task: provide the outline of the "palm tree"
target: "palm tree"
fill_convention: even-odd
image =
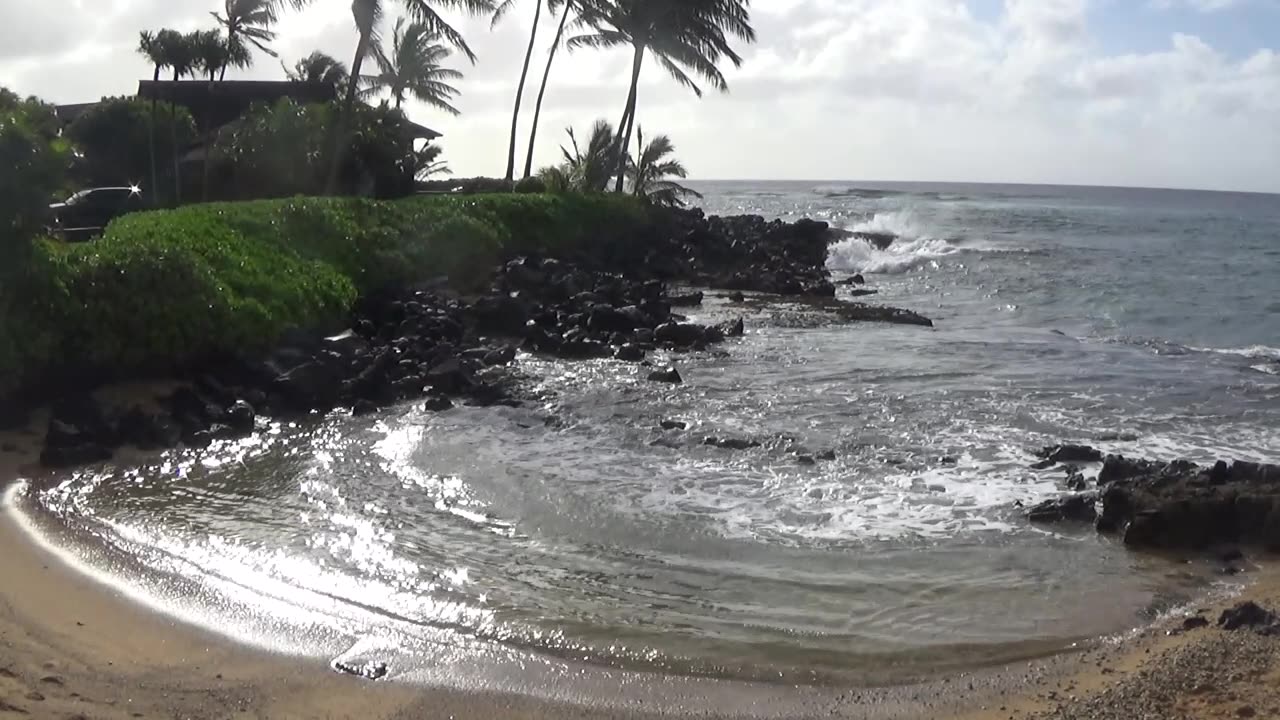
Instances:
[[[573,129],[568,127],[567,131],[573,150],[561,146],[564,162],[558,167],[545,168],[540,174],[549,189],[565,190],[570,189],[582,192],[602,192],[607,190],[612,174],[613,163],[617,153],[615,132],[609,122],[602,119],[595,122],[585,150],[580,147]]]
[[[414,22],[407,25],[405,19],[401,18],[394,29],[391,53],[387,53],[384,48],[377,48],[375,58],[379,71],[377,75],[360,76],[360,83],[365,86],[365,94],[370,95],[389,90],[396,109],[400,110],[407,95],[427,104],[455,115],[461,112],[449,102],[460,92],[447,81],[462,79],[462,73],[439,65],[453,53],[449,48],[437,42],[441,38],[424,23]]]
[[[558,50],[561,45],[571,12],[580,4],[581,0],[547,0],[548,10],[554,12],[562,5],[563,10],[556,34],[549,52],[547,62],[536,103],[530,136],[528,150],[524,172],[524,178],[531,177],[538,128],[543,103],[552,66]]]
[[[525,85],[536,42],[537,32],[543,6],[542,0],[534,0],[535,9],[532,27],[515,99],[509,144],[508,157],[505,179],[509,184],[514,181],[518,122]],[[503,0],[495,12],[491,25],[496,26],[502,17],[514,4],[517,0]]]
[[[314,83],[323,83],[338,90],[346,85],[349,75],[346,65],[323,52],[317,51],[296,63],[293,70],[286,69],[286,73],[289,79],[295,82]]]
[[[428,143],[414,153],[413,158],[415,170],[415,178],[419,180],[425,180],[435,175],[451,175],[452,171],[446,162],[439,159],[444,148]]]
[[[186,41],[191,49],[195,69],[211,82],[215,80],[220,70],[224,68],[229,60],[229,49],[219,30],[194,31],[186,37]]]
[[[195,70],[195,51],[191,38],[175,31],[165,30],[156,36],[167,67],[173,70],[173,82],[177,82]],[[171,101],[170,110],[171,146],[173,152],[175,203],[181,203],[181,176],[180,163],[181,157],[177,143],[176,124],[177,104]]]
[[[385,6],[384,0],[353,0],[351,6],[353,18],[359,34],[355,55],[351,68],[351,78],[331,143],[332,150],[330,169],[325,190],[331,195],[336,189],[339,171],[344,160],[344,150],[357,96],[357,86],[364,60],[369,56],[376,45],[378,25],[384,14]],[[495,10],[494,0],[401,0],[412,18],[424,24],[462,52],[474,65],[476,56],[459,32],[440,15],[436,8],[461,9],[473,15],[489,14]],[[309,0],[291,0],[295,4],[305,4]]]
[[[186,36],[186,41],[191,50],[195,69],[208,80],[210,91],[220,71],[226,68],[230,58],[229,46],[224,40],[220,31],[216,29],[192,32]],[[206,128],[205,151],[202,163],[202,199],[208,200],[210,162],[210,152],[212,144],[212,133],[208,133],[208,113],[210,98],[206,96],[202,109],[204,116],[200,125]]]
[[[570,42],[571,47],[608,48],[627,44],[634,51],[629,94],[619,128],[619,152],[617,160],[617,192],[622,190],[625,177],[626,155],[635,121],[639,79],[645,56],[651,53],[672,77],[701,97],[702,90],[689,74],[701,77],[721,91],[727,91],[727,81],[716,65],[724,57],[738,67],[742,61],[729,44],[729,35],[754,43],[755,37],[747,7],[751,0],[598,0],[586,5],[582,11],[584,21],[597,29],[593,33],[573,38]]]
[[[167,66],[173,71],[173,81],[176,82],[193,74],[196,68],[196,56],[192,36],[174,32],[167,36],[162,32],[161,42],[167,61]]]
[[[224,80],[228,64],[240,68],[249,68],[253,62],[251,46],[273,57],[279,57],[268,45],[275,40],[276,34],[271,28],[279,19],[279,14],[283,4],[282,0],[224,0],[224,13],[210,13],[227,32],[227,58],[220,70],[219,80]],[[290,4],[301,8],[305,0],[293,0]]]
[[[153,78],[153,83],[159,83],[161,71],[167,67],[168,58],[164,50],[164,44],[158,35],[149,31],[142,31],[140,35],[138,52],[148,59],[154,67]],[[151,105],[151,112],[148,120],[151,170],[151,186],[147,193],[154,199],[154,195],[159,189],[155,134],[155,118],[157,111],[157,95],[153,93]],[[161,35],[173,31],[162,31]]]
[[[638,158],[629,158],[627,175],[631,182],[633,193],[656,205],[669,206],[684,206],[686,198],[701,198],[701,194],[666,178],[673,177],[683,179],[688,177],[687,169],[679,161],[669,157],[675,153],[675,147],[667,135],[659,135],[645,146],[642,129],[637,129],[637,144],[640,151]]]

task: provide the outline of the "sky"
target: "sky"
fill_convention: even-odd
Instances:
[[[742,67],[724,66],[731,90],[725,95],[710,89],[701,100],[650,62],[642,78],[637,119],[647,135],[668,134],[694,178],[1010,182],[1145,186],[1280,192],[1280,0],[752,0],[758,43],[740,46]],[[62,104],[132,93],[151,69],[135,50],[140,29],[212,27],[219,0],[0,0],[0,85]],[[523,0],[495,30],[486,19],[456,18],[480,59],[474,66],[456,53],[447,64],[465,73],[457,119],[416,103],[407,107],[412,119],[441,131],[445,156],[457,176],[503,174],[516,86],[532,23],[534,0]],[[626,98],[630,53],[580,49],[558,57],[549,88],[535,155],[539,166],[556,162],[570,125],[584,135],[597,117],[619,120]],[[347,0],[314,0],[308,9],[286,13],[274,47],[289,64],[319,48],[349,63],[357,40]],[[520,133],[519,154],[525,153],[536,85],[556,25],[544,12]],[[228,79],[281,79],[281,63],[259,52],[253,69],[228,73]],[[389,27],[403,5],[387,0]]]

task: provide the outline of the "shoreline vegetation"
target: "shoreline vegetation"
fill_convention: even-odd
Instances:
[[[518,349],[572,359],[611,358],[643,364],[652,349],[701,350],[745,331],[741,322],[711,328],[687,322],[676,309],[702,303],[702,292],[677,293],[674,284],[726,290],[741,302],[745,292],[801,298],[840,321],[874,321],[930,326],[930,320],[910,311],[840,300],[825,266],[829,241],[837,236],[824,222],[767,222],[760,217],[706,218],[701,212],[650,206],[632,197],[603,194],[509,194],[422,196],[394,201],[313,198],[195,206],[126,216],[112,223],[98,242],[74,245],[38,240],[24,272],[11,280],[0,314],[0,397],[7,397],[5,426],[19,425],[35,405],[57,408],[46,439],[46,464],[58,467],[105,459],[121,445],[159,449],[252,432],[256,415],[302,414],[343,408],[363,413],[394,402],[426,397],[441,409],[458,400],[486,404],[518,402],[518,389],[502,375]],[[167,400],[168,413],[157,415],[138,408],[100,408],[89,399],[94,388],[109,381],[178,378],[190,387]],[[650,373],[654,382],[680,382],[678,369],[665,366]]]

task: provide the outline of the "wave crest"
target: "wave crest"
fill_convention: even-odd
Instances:
[[[934,236],[911,211],[875,213],[869,220],[843,229],[853,235],[830,246],[828,266],[833,270],[870,273],[896,274],[906,272],[924,263],[958,253],[964,249],[951,240]],[[858,237],[858,233],[896,237],[895,241],[881,249],[868,238]]]

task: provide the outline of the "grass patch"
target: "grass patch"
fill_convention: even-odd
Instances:
[[[463,290],[483,280],[496,263],[523,254],[612,256],[622,252],[653,223],[647,208],[629,196],[514,195],[424,196],[385,202],[347,198],[311,198],[199,205],[127,216],[111,224],[102,239],[77,246],[38,240],[30,262],[0,290],[0,397],[38,383],[84,376],[121,377],[180,369],[220,355],[263,351],[291,329],[323,331],[341,327],[358,294],[446,275]]]

